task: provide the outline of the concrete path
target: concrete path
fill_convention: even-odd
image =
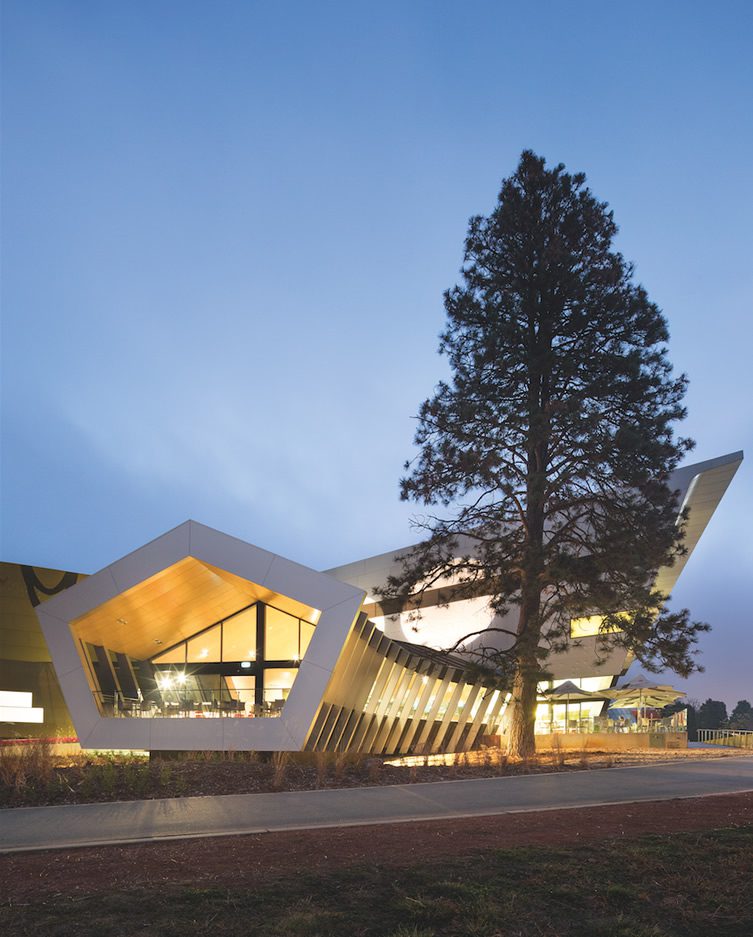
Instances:
[[[437,819],[691,797],[753,790],[753,756],[712,760],[502,778],[449,781],[396,786],[267,794],[247,794],[0,810],[0,852],[8,852],[227,835],[298,829]]]

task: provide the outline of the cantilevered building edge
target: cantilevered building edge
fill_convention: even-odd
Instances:
[[[483,597],[427,607],[419,623],[379,605],[378,586],[395,567],[398,550],[321,573],[192,521],[188,521],[87,578],[4,564],[14,585],[10,621],[2,624],[13,652],[0,661],[0,689],[23,690],[16,678],[28,666],[46,667],[62,694],[70,717],[82,747],[151,750],[354,751],[380,753],[463,752],[500,729],[506,695],[461,654],[446,654],[456,635],[486,628],[494,621]],[[689,512],[686,542],[689,556],[741,462],[742,452],[679,469],[672,480]],[[617,650],[597,665],[594,636],[581,636],[550,662],[554,685],[571,679],[590,691],[610,687],[631,662],[625,652]],[[658,586],[669,593],[688,557],[660,574]],[[23,581],[42,633],[33,634],[31,614],[19,614],[24,592],[15,580]],[[6,726],[5,734],[25,735],[23,725]],[[35,575],[42,591],[28,591]]]
[[[364,610],[392,639],[412,641],[436,648],[452,647],[466,635],[477,632],[480,637],[463,644],[470,656],[481,641],[488,647],[496,641],[504,649],[505,638],[483,638],[484,630],[493,624],[515,629],[514,613],[506,620],[495,619],[484,598],[454,601],[448,588],[437,589],[424,598],[420,615],[395,609],[392,603],[379,601],[378,586],[401,569],[400,558],[412,548],[405,547],[327,570],[329,574],[368,592]],[[670,594],[711,518],[743,460],[743,452],[739,451],[713,459],[681,467],[670,478],[669,487],[679,492],[680,511],[687,509],[688,517],[685,532],[686,553],[671,566],[660,570],[656,587],[665,594]],[[573,641],[566,652],[548,658],[547,666],[557,683],[567,679],[600,678],[603,688],[609,687],[629,666],[633,659],[624,649],[614,648],[602,662],[597,662],[596,636],[582,636]]]

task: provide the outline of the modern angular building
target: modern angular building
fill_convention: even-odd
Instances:
[[[45,713],[41,731],[59,733],[69,718],[82,747],[153,750],[347,750],[378,753],[460,752],[499,732],[507,695],[473,664],[473,642],[452,655],[443,651],[463,636],[496,623],[484,597],[453,601],[451,586],[424,607],[419,620],[379,599],[379,586],[398,562],[399,550],[320,573],[190,520],[90,577],[4,564],[0,690],[31,693]],[[596,696],[578,704],[578,722],[599,720],[608,702],[597,693],[611,687],[632,662],[625,650],[616,650],[598,664],[595,652],[598,618],[573,620],[569,650],[550,659],[553,687],[568,680]],[[689,514],[686,543],[690,555],[742,460],[742,452],[679,469],[671,480]],[[551,725],[568,718],[566,704],[542,702],[540,719]],[[658,588],[670,593],[688,557],[660,573]],[[6,724],[6,735],[28,734],[21,723]]]

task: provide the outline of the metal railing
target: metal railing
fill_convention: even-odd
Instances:
[[[544,735],[551,734],[634,733],[647,733],[651,734],[664,733],[687,733],[687,728],[683,721],[674,717],[666,717],[657,719],[645,718],[636,722],[620,721],[605,717],[592,717],[583,719],[559,720],[551,722],[540,720],[536,722],[536,734]]]
[[[698,741],[708,744],[753,750],[753,730],[741,730],[729,728],[730,729],[698,729],[697,732]]]
[[[129,698],[119,693],[110,694],[94,691],[95,701],[102,716],[122,718],[177,718],[260,717],[272,718],[280,716],[284,701],[280,699],[259,704],[255,704],[253,693],[238,692],[234,696],[225,690],[202,694],[194,693],[178,696],[173,694],[170,698]]]

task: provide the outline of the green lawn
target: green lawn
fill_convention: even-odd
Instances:
[[[0,934],[54,937],[112,937],[116,935],[221,935],[225,937],[315,937],[319,935],[401,937],[550,935],[580,937],[747,937],[753,936],[753,827],[702,833],[652,837],[564,849],[520,848],[408,868],[365,866],[330,874],[307,871],[261,887],[199,889],[175,886],[125,891],[73,900],[60,896],[17,908],[5,900],[0,915]]]

